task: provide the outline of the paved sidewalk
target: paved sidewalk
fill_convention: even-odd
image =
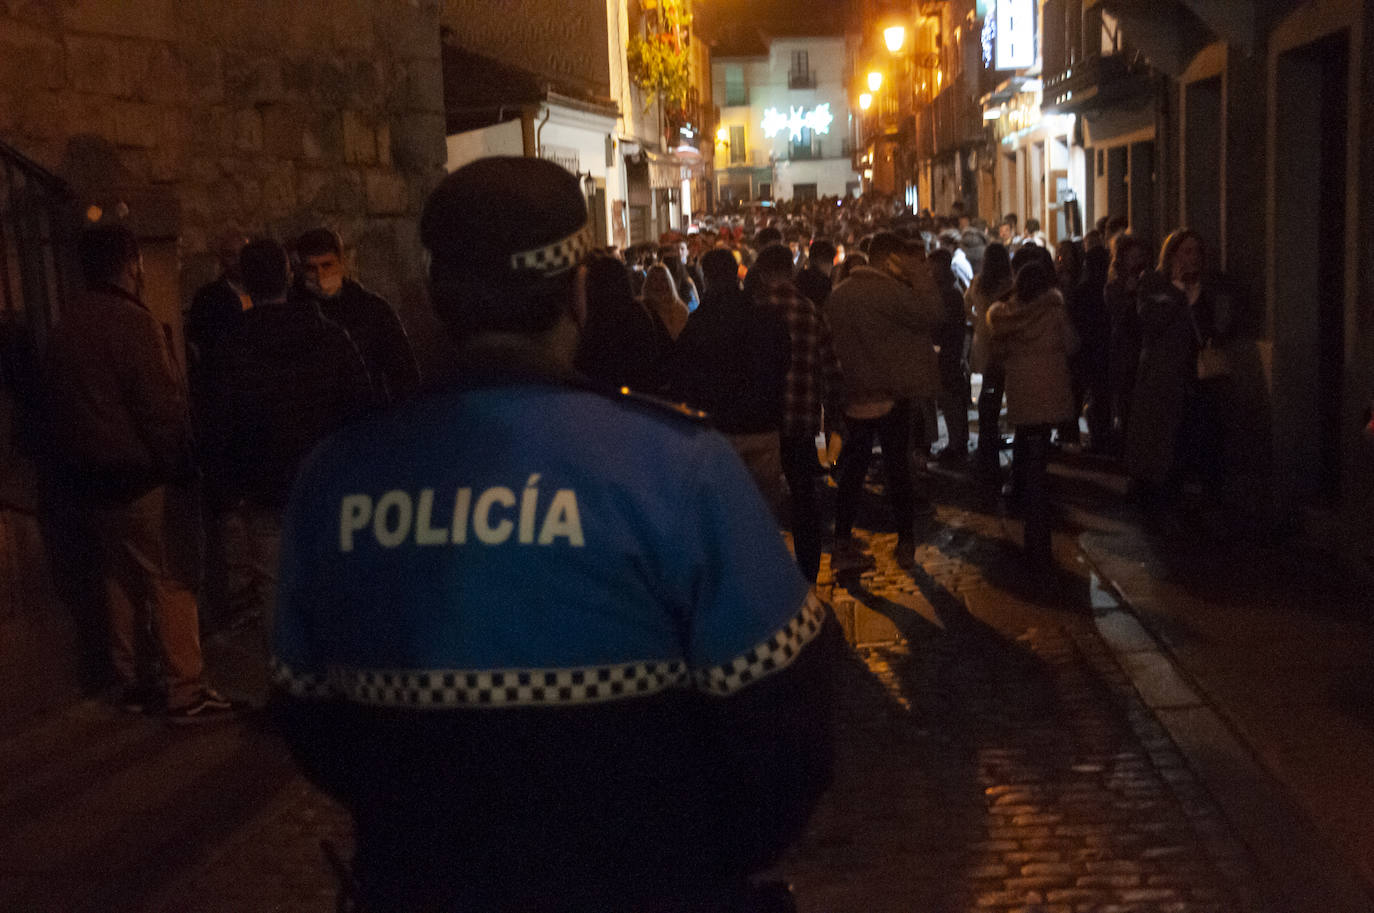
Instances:
[[[1092,606],[1101,601],[1070,535],[1056,537],[1061,577],[1049,592],[1027,590],[1017,569],[1016,524],[999,518],[966,484],[941,477],[939,518],[912,573],[897,568],[890,555],[896,534],[882,531],[882,502],[871,492],[859,522],[877,565],[864,573],[821,581],[857,648],[842,672],[838,777],[802,842],[778,866],[795,883],[802,911],[853,913],[973,911],[1063,913],[1268,913],[1264,878],[1098,629]],[[347,819],[294,773],[280,743],[250,720],[187,733],[88,702],[48,718],[0,748],[0,909],[39,913],[324,913],[332,908],[332,882],[319,850],[320,839],[348,847]],[[213,658],[223,680],[260,687],[256,631],[218,641]]]
[[[1122,512],[1112,521],[1089,529],[1080,537],[1084,552],[1162,647],[1157,664],[1179,670],[1178,682],[1197,696],[1160,705],[1158,716],[1188,749],[1194,765],[1295,910],[1374,911],[1374,637],[1374,603],[1327,557],[1292,544],[1268,548],[1236,541],[1216,542],[1183,523],[1166,539],[1145,534],[1131,512]]]

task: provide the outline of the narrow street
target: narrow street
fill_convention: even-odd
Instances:
[[[883,503],[871,487],[859,523],[875,567],[835,576],[824,566],[821,581],[855,649],[839,678],[837,779],[804,837],[775,871],[793,883],[803,911],[1201,911],[1257,913],[1280,910],[1273,874],[1262,871],[1161,721],[1147,688],[1131,677],[1106,632],[1129,621],[1077,549],[1081,524],[1112,528],[1110,474],[1089,473],[1107,484],[1097,489],[1060,465],[1058,487],[1079,494],[1055,540],[1060,573],[1049,589],[1028,590],[1018,571],[1017,530],[965,477],[930,474],[939,514],[911,572],[900,570],[890,557],[896,534],[882,531]],[[347,817],[295,775],[282,747],[255,719],[184,732],[89,701],[52,717],[0,746],[0,763],[8,773],[0,792],[0,909],[44,913],[327,911],[333,909],[334,882],[319,845],[325,839],[347,854]],[[224,680],[244,692],[261,691],[256,630],[242,629],[217,638],[211,655]]]

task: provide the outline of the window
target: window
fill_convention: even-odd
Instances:
[[[800,137],[791,141],[789,149],[789,157],[793,159],[811,159],[820,157],[819,144],[816,140],[811,128],[801,128]]]
[[[813,183],[806,183],[804,184],[795,184],[793,187],[793,200],[813,200],[817,198],[817,184]]]
[[[731,164],[742,163],[748,161],[745,137],[745,125],[731,125],[729,129],[730,138],[729,143],[730,152],[729,159]]]
[[[725,67],[725,106],[748,105],[748,93],[744,83],[744,76],[742,67],[733,65]]]
[[[758,185],[758,199],[763,200],[767,200],[771,199],[771,182],[763,182]]]
[[[816,84],[815,77],[809,66],[809,51],[802,50],[792,52],[788,79],[789,87],[793,89],[804,88],[814,88]]]

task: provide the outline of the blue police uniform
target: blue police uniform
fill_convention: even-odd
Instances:
[[[314,454],[297,481],[284,526],[273,678],[285,732],[309,773],[353,808],[359,831],[359,874],[376,910],[426,904],[442,909],[612,909],[605,904],[665,892],[681,898],[707,883],[731,883],[769,860],[797,831],[828,777],[828,741],[817,695],[826,611],[810,594],[745,468],[725,440],[701,423],[654,405],[601,395],[567,380],[504,364],[469,367],[465,386],[426,397],[337,434]]]

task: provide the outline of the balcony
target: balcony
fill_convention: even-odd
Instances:
[[[747,106],[749,103],[749,93],[747,87],[727,85],[724,104],[726,107],[741,106]]]
[[[1132,65],[1123,52],[1106,56],[1095,55],[1079,61],[1058,72],[1045,74],[1043,86],[1042,111],[1046,113],[1073,113],[1103,108],[1147,93],[1149,89],[1149,69],[1141,64]]]
[[[812,89],[816,88],[817,82],[815,70],[809,70],[803,71],[793,70],[788,73],[788,89]]]

